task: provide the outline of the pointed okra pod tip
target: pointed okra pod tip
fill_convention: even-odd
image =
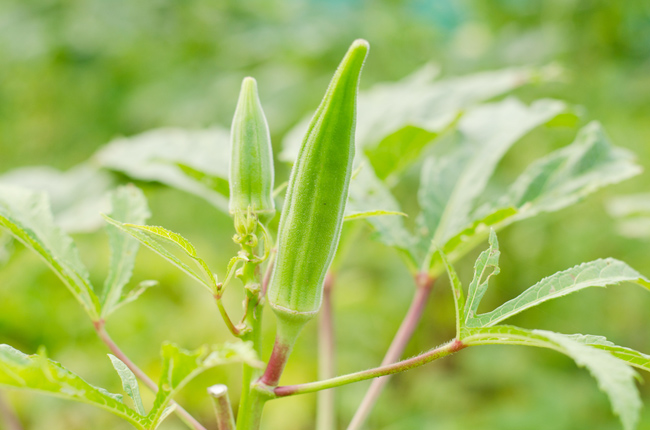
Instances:
[[[269,302],[278,317],[278,321],[288,338],[297,333],[301,327],[320,310],[324,279],[338,245],[347,198],[355,151],[355,130],[358,84],[369,46],[367,41],[359,39],[353,42],[338,67],[321,102],[312,119],[292,171],[281,218],[278,235],[277,257],[268,293]]]
[[[231,156],[229,180],[230,184],[230,200],[229,209],[232,215],[245,213],[250,209],[256,214],[272,217],[275,212],[275,206],[272,196],[274,175],[273,158],[269,128],[259,99],[256,80],[251,77],[247,77],[243,80],[231,130]]]

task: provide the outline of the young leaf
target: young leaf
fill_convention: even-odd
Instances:
[[[456,312],[456,335],[458,339],[461,335],[461,331],[465,326],[465,299],[462,285],[455,270],[448,260],[444,252],[438,251],[439,256],[448,274],[454,300]]]
[[[159,388],[152,409],[147,417],[153,423],[152,430],[158,426],[169,412],[166,407],[176,393],[180,390],[192,379],[204,371],[216,366],[232,363],[245,363],[258,369],[263,366],[254,350],[251,341],[241,343],[227,343],[221,346],[209,347],[205,346],[193,351],[184,350],[173,344],[169,343],[163,344],[162,351],[163,364],[161,378],[159,382]]]
[[[132,137],[115,139],[99,150],[94,156],[94,161],[105,168],[118,171],[132,178],[147,181],[156,181],[166,185],[195,195],[204,199],[223,212],[228,214],[228,200],[224,194],[224,181],[227,185],[230,153],[229,131],[221,128],[214,128],[202,130],[189,130],[167,128],[149,131]],[[211,180],[206,181],[207,178],[220,178]]]
[[[575,335],[571,336],[540,330],[531,331],[511,326],[495,326],[484,328],[468,328],[464,330],[463,342],[469,345],[502,344],[525,345],[553,349],[570,357],[581,367],[586,367],[598,383],[600,389],[608,395],[614,413],[618,415],[625,430],[633,430],[636,426],[642,404],[634,380],[638,374],[624,362],[597,346],[593,347],[575,340]]]
[[[150,427],[150,420],[125,405],[122,400],[122,396],[110,393],[103,389],[93,386],[58,363],[40,355],[27,355],[7,345],[0,345],[0,386],[35,391],[54,396],[89,404],[106,410],[128,421],[138,429],[144,430]]]
[[[124,301],[123,292],[124,288],[131,278],[139,245],[138,241],[124,234],[115,225],[107,224],[107,230],[111,252],[109,272],[105,282],[101,299],[102,305],[102,317],[105,318],[119,306]],[[109,194],[112,207],[110,215],[113,219],[123,222],[142,224],[149,218],[150,214],[145,197],[141,190],[131,184],[117,189]]]
[[[490,277],[498,275],[500,270],[498,265],[500,254],[497,237],[493,229],[490,234],[489,243],[489,248],[480,254],[474,266],[474,277],[469,286],[468,297],[464,310],[465,320],[467,326],[474,318],[477,312],[481,300],[487,290]]]
[[[633,282],[650,289],[650,281],[623,262],[609,258],[585,263],[555,274],[545,278],[525,291],[517,297],[503,304],[491,312],[475,316],[467,321],[467,325],[471,327],[481,327],[492,326],[525,310],[552,299],[564,296],[588,287],[603,287],[618,284],[622,282]]]
[[[114,368],[118,374],[122,382],[124,390],[133,401],[137,412],[144,417],[146,414],[142,401],[137,380],[132,371],[120,360],[116,357],[110,354],[108,354]]]
[[[208,268],[206,263],[196,255],[196,251],[190,243],[179,235],[161,227],[141,226],[125,224],[104,215],[106,221],[132,236],[140,242],[190,276],[214,293],[216,289],[214,276]],[[180,247],[186,254],[192,258],[206,271],[205,276],[201,275],[182,261],[175,255],[162,246],[156,238],[162,238]]]
[[[68,236],[54,223],[46,195],[42,192],[36,192],[0,184],[0,227],[6,228],[8,232],[30,249],[39,254],[64,283],[87,312],[91,319],[98,320],[100,311],[100,303],[89,280],[89,274],[81,260],[77,249],[72,239]]]

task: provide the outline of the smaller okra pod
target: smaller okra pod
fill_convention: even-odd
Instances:
[[[249,210],[256,214],[271,218],[275,212],[275,204],[272,196],[274,179],[273,156],[269,128],[259,98],[255,79],[248,77],[243,80],[238,102],[231,128],[231,155],[229,176],[230,190],[230,197],[229,210],[232,215],[246,214]]]

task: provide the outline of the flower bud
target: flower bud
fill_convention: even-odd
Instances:
[[[272,149],[268,125],[259,100],[256,81],[252,77],[248,77],[243,80],[240,94],[231,129],[231,157],[229,177],[230,191],[230,199],[229,210],[232,215],[246,214],[250,208],[254,214],[262,214],[271,218],[275,212],[274,201],[272,197],[274,176]]]

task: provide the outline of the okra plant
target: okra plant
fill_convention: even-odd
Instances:
[[[274,188],[274,160],[268,127],[254,78],[244,78],[229,137],[221,128],[206,131],[162,130],[108,144],[88,163],[64,174],[49,174],[43,180],[53,187],[64,178],[82,177],[88,193],[67,185],[67,192],[84,198],[82,203],[67,206],[25,186],[25,172],[12,172],[0,178],[0,240],[5,251],[11,237],[39,255],[78,300],[110,353],[109,357],[130,400],[89,383],[40,351],[30,356],[7,345],[0,345],[0,387],[35,391],[97,406],[122,418],[138,429],[156,429],[173,412],[191,429],[207,428],[172,399],[186,384],[211,367],[234,362],[243,364],[241,396],[234,411],[227,386],[215,381],[206,394],[213,398],[218,429],[261,429],[264,405],[291,396],[319,392],[316,425],[319,430],[335,430],[338,421],[332,389],[359,381],[375,379],[347,428],[361,429],[389,375],[413,369],[473,346],[496,344],[548,348],[567,355],[596,378],[626,430],[636,428],[642,401],[635,385],[636,369],[650,371],[650,356],[613,343],[600,336],[558,333],[506,325],[507,319],[537,305],[590,287],[603,287],[624,282],[650,288],[650,281],[625,263],[611,258],[583,263],[545,278],[490,312],[478,313],[491,278],[499,274],[499,245],[496,232],[517,221],[567,207],[604,186],[625,180],[641,172],[628,151],[611,145],[600,124],[593,122],[580,129],[574,142],[532,163],[507,189],[495,194],[485,192],[498,164],[510,147],[533,128],[576,115],[564,102],[545,99],[527,105],[513,98],[492,102],[486,101],[527,83],[548,79],[548,69],[511,69],[432,83],[432,68],[426,68],[398,84],[384,85],[358,95],[359,80],[370,45],[359,39],[350,46],[312,118],[296,126],[285,138],[280,158],[294,163],[288,184]],[[377,241],[392,248],[411,273],[415,297],[380,366],[344,375],[334,375],[331,294],[339,267],[331,263],[348,239],[340,237],[344,222],[370,226]],[[138,367],[106,332],[106,321],[116,309],[139,298],[155,281],[130,285],[138,247],[142,244],[206,288],[234,341],[189,351],[169,342],[162,345],[162,374],[156,383]],[[160,182],[199,196],[233,217],[233,240],[240,249],[218,276],[188,240],[167,228],[146,224],[150,214],[144,193],[132,183],[110,190],[105,201],[96,191],[114,187],[109,171],[118,171],[135,180]],[[401,355],[416,328],[433,287],[442,278],[448,279],[455,306],[455,336],[445,343],[406,360]],[[111,250],[108,276],[101,290],[94,287],[69,232],[95,229],[98,211],[103,211]],[[305,325],[319,317],[319,381],[282,386],[282,374]],[[408,171],[421,170],[417,198],[421,210],[410,226],[390,188]],[[476,261],[472,280],[467,287],[462,286],[453,264],[487,240],[487,248]],[[275,343],[271,352],[262,349],[262,313],[268,304],[277,320]],[[244,289],[243,314],[235,316],[221,299],[238,284]],[[152,404],[145,405],[140,394],[140,383],[156,394]],[[277,230],[276,200],[284,193]],[[75,217],[92,212],[83,223]]]

